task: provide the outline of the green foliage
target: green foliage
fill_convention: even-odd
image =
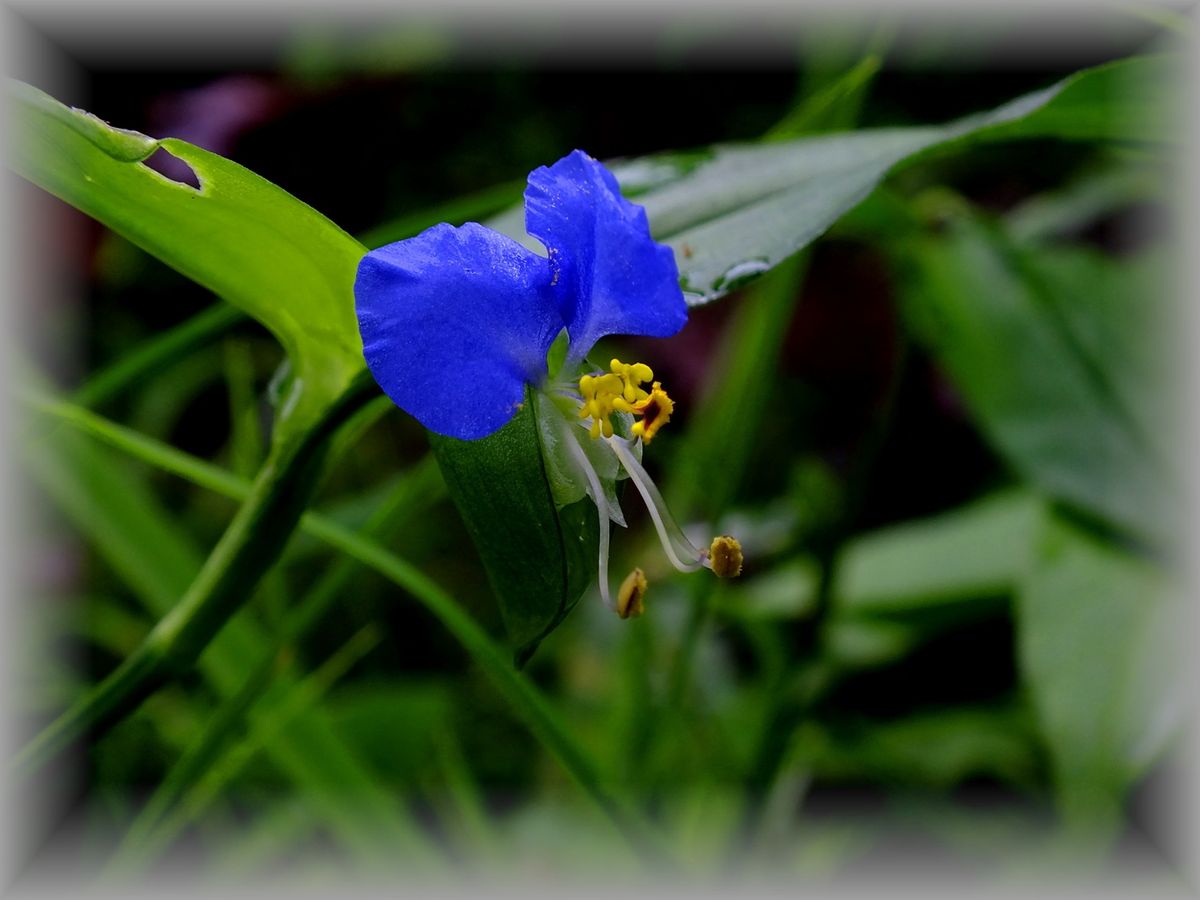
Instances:
[[[983,498],[932,518],[908,522],[859,536],[847,545],[838,580],[838,610],[851,614],[882,616],[983,597],[998,596],[1010,592],[1028,565],[1029,536],[1037,524],[1042,505],[1036,497],[1024,492],[1008,492]]]
[[[698,305],[719,298],[763,274],[822,234],[840,217],[868,196],[893,167],[918,154],[952,142],[1053,136],[1081,140],[1161,141],[1170,139],[1171,94],[1167,87],[1175,60],[1152,57],[1127,60],[1079,73],[1057,84],[1009,102],[988,113],[977,114],[946,125],[867,130],[777,143],[717,147],[703,153],[660,156],[614,168],[622,184],[649,182],[652,186],[637,193],[638,202],[645,206],[655,237],[673,247],[688,302]],[[521,216],[510,215],[492,224],[526,242]]]
[[[303,433],[364,367],[352,300],[354,272],[364,248],[330,221],[281,189],[232,162],[177,139],[158,140],[109,126],[90,114],[64,106],[31,86],[10,82],[12,134],[9,163],[16,172],[97,219],[267,326],[286,348],[295,372],[281,407],[280,437]],[[165,152],[187,163],[200,182],[199,189],[172,181],[144,164],[156,152]]]
[[[565,617],[592,578],[597,564],[597,520],[590,502],[584,500],[558,510],[549,483],[531,395],[527,391],[527,400],[512,421],[493,435],[479,441],[463,441],[430,434],[430,443],[444,474],[450,496],[455,501],[485,566],[519,665],[529,658],[542,638]]]
[[[103,447],[84,435],[68,432],[32,448],[27,457],[41,483],[129,588],[154,620],[167,615],[202,566],[201,552],[148,491],[145,485]],[[331,731],[320,712],[292,715],[287,727],[266,749],[302,792],[314,790],[313,773],[336,773],[339,782],[362,784],[367,797],[382,798],[385,790]],[[200,660],[200,672],[220,696],[236,694],[261,649],[272,643],[253,621],[243,618],[221,633]],[[323,810],[350,829],[337,834],[351,851],[362,846],[364,806],[335,793]],[[375,807],[373,828],[397,834],[397,813],[386,804]],[[251,488],[243,482],[246,496]],[[292,683],[288,677],[279,684]]]
[[[969,216],[948,222],[944,235],[916,238],[904,252],[913,269],[905,287],[915,330],[931,345],[989,438],[1017,471],[1050,494],[1077,505],[1159,545],[1175,534],[1171,499],[1175,490],[1163,441],[1168,432],[1164,413],[1162,356],[1153,352],[1164,310],[1145,304],[1145,297],[1162,297],[1159,258],[1116,262],[1088,249],[1022,247],[1000,228]]]
[[[1061,516],[1049,516],[1038,534],[1032,566],[1017,591],[1017,623],[1022,670],[1050,752],[1058,803],[1068,825],[1085,836],[1112,839],[1119,827],[1125,791],[1150,768],[1182,725],[1186,709],[1184,668],[1188,611],[1178,584],[1157,566],[1091,534]]]
[[[1168,561],[1179,526],[1180,471],[1167,347],[1176,311],[1163,301],[1167,248],[1153,232],[1129,251],[1094,226],[1164,197],[1160,144],[1179,138],[1171,117],[1173,57],[1138,57],[1103,65],[949,125],[851,129],[890,75],[882,40],[820,59],[795,104],[760,141],[646,156],[614,164],[627,192],[646,205],[655,234],[673,246],[693,303],[716,299],[779,267],[725,309],[698,310],[670,360],[693,396],[646,458],[676,509],[741,537],[748,563],[740,582],[678,579],[666,572],[640,513],[614,545],[614,565],[645,566],[652,582],[645,618],[624,623],[588,602],[568,616],[596,575],[596,510],[587,499],[559,507],[532,401],[493,438],[467,443],[425,435],[380,398],[365,406],[351,284],[363,246],[312,209],[249,171],[182,141],[122,131],[20,84],[12,89],[12,168],[230,302],[122,354],[63,403],[43,388],[22,397],[38,414],[23,443],[28,471],[90,549],[86,610],[50,621],[99,653],[92,671],[41,660],[50,699],[69,708],[19,758],[31,769],[86,732],[113,872],[141,872],[185,836],[228,873],[287,865],[326,878],[346,857],[355,872],[402,863],[405,873],[481,860],[501,870],[616,872],[672,863],[701,875],[764,862],[808,874],[853,865],[899,823],[998,866],[1039,856],[1058,839],[1040,813],[1051,797],[1069,836],[1103,847],[1120,835],[1127,795],[1171,747],[1182,724],[1183,594]],[[865,375],[821,354],[822,323],[856,279],[824,270],[848,245],[867,250],[896,341],[911,355]],[[368,246],[508,207],[521,189],[504,168],[479,176],[489,187],[379,224],[363,237]],[[268,328],[286,349],[293,369],[267,452],[259,345],[226,335],[247,314]],[[893,821],[830,822],[814,799],[843,785],[934,803]],[[936,396],[976,468],[969,475],[922,466],[912,444],[942,463],[946,434],[913,422],[912,394]],[[1036,160],[1018,206],[1002,214],[970,178],[1012,177],[1013,160]],[[1029,806],[988,824],[958,796],[982,782]],[[220,438],[195,456],[186,424],[215,394]],[[157,151],[188,162],[201,189],[168,181],[144,164]],[[847,381],[871,382],[846,427]],[[490,634],[489,588],[511,647]],[[508,211],[493,222],[522,239],[521,217]],[[195,363],[186,385],[164,367],[178,359]],[[129,787],[137,778],[154,783],[143,804]],[[123,425],[82,408],[104,404]]]

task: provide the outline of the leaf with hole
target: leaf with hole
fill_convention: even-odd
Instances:
[[[233,162],[175,138],[156,139],[110,126],[91,114],[64,105],[29,85],[10,81],[10,132],[8,164],[19,174],[96,219],[258,320],[275,334],[287,351],[294,371],[289,393],[282,399],[280,435],[303,430],[344,389],[363,366],[352,292],[356,265],[366,249],[321,214],[273,184]],[[145,164],[160,150],[186,163],[200,181],[199,189],[170,180]]]

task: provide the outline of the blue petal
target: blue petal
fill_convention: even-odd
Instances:
[[[370,251],[359,264],[354,292],[366,363],[379,385],[394,402],[432,431],[459,439],[477,439],[493,433],[509,421],[524,398],[524,385],[542,380],[547,350],[563,325],[549,289],[550,273],[545,260],[507,237],[472,222],[458,229],[442,223],[413,238]]]
[[[525,194],[526,230],[548,248],[556,298],[571,340],[569,359],[578,362],[603,335],[622,334],[667,337],[681,330],[688,315],[672,250],[652,240],[644,208],[622,198],[616,178],[601,164],[578,149],[549,167],[541,167],[530,174]]]

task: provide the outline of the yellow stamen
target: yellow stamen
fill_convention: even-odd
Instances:
[[[647,444],[660,427],[669,420],[674,404],[658,382],[654,382],[649,392],[641,386],[653,379],[653,371],[643,363],[626,364],[615,358],[610,361],[610,372],[600,375],[585,375],[580,378],[579,387],[582,400],[578,417],[592,420],[589,432],[593,438],[612,436],[613,430],[609,418],[613,412],[630,413],[642,419],[632,426],[632,434]]]
[[[743,556],[739,541],[731,536],[726,535],[714,538],[709,551],[709,559],[713,573],[722,578],[730,578],[737,577],[742,572]]]
[[[641,616],[644,612],[644,599],[648,584],[646,577],[640,568],[635,568],[624,580],[619,589],[616,602],[616,611],[620,618],[624,619]]]
[[[615,358],[610,361],[610,369],[612,373],[620,378],[623,384],[622,397],[628,404],[633,404],[645,399],[648,394],[639,387],[643,383],[653,379],[653,372],[650,367],[642,363],[626,364]]]
[[[668,422],[675,406],[673,401],[661,387],[660,382],[654,382],[649,397],[633,408],[635,413],[643,417],[632,426],[631,433],[636,437],[640,437],[644,443],[648,444],[660,428]]]

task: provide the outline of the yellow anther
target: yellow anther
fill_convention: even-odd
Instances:
[[[668,421],[674,404],[656,381],[649,392],[640,386],[653,379],[653,371],[644,363],[626,364],[615,358],[610,361],[610,372],[599,375],[583,375],[578,383],[582,400],[578,417],[593,420],[588,433],[594,438],[612,436],[613,430],[609,418],[613,412],[631,413],[643,419],[632,426],[632,434],[648,443],[659,428]]]
[[[644,382],[650,381],[653,377],[653,372],[650,367],[642,363],[628,364],[623,363],[615,358],[610,361],[610,369],[612,373],[620,378],[623,384],[622,395],[625,401],[631,404],[644,400],[648,394],[639,387]]]
[[[726,535],[714,538],[709,549],[709,561],[714,574],[722,578],[730,578],[737,577],[742,572],[743,556],[739,541],[731,536]]]
[[[674,408],[674,402],[661,387],[660,382],[654,382],[650,393],[645,400],[636,405],[632,411],[643,418],[632,426],[631,433],[636,437],[640,437],[644,443],[649,443],[660,428],[668,422]]]
[[[622,392],[623,386],[622,380],[619,376],[612,374],[608,374],[601,376],[598,380],[598,391],[608,394],[618,394]]]
[[[644,612],[644,599],[648,584],[646,577],[640,568],[635,568],[624,580],[619,588],[616,603],[616,610],[619,617],[623,619],[641,616]]]

